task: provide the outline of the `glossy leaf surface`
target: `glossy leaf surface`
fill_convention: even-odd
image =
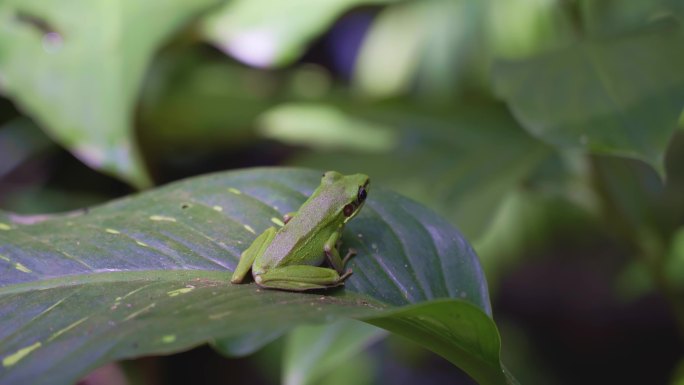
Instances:
[[[484,384],[505,383],[498,357],[499,336],[491,319],[486,283],[476,256],[464,238],[444,220],[419,205],[379,186],[372,186],[369,199],[361,214],[348,224],[343,235],[343,247],[355,247],[359,254],[349,262],[354,274],[343,289],[314,293],[293,293],[256,288],[255,284],[233,285],[227,282],[242,250],[266,227],[277,225],[283,213],[294,211],[319,183],[320,173],[293,169],[255,169],[196,177],[72,215],[57,216],[41,221],[5,213],[0,216],[0,360],[0,383],[69,383],[105,362],[144,355],[172,353],[213,340],[312,322],[331,321],[341,317],[362,319],[408,336],[423,338],[424,346],[444,355]],[[458,348],[444,350],[445,342]],[[430,309],[442,309],[436,316]],[[411,326],[402,324],[413,318]]]

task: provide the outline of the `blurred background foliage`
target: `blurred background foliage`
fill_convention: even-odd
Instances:
[[[503,334],[505,359],[523,384],[622,383],[682,384],[683,375],[684,295],[684,136],[681,129],[684,100],[684,3],[678,0],[423,0],[419,1],[299,0],[284,2],[253,0],[54,2],[34,0],[1,0],[0,17],[0,208],[26,214],[66,211],[95,204],[141,189],[209,171],[264,165],[288,165],[369,173],[375,183],[390,187],[425,204],[449,219],[472,241],[482,261],[491,289],[495,319]],[[297,344],[323,332],[312,328],[294,342],[280,339],[252,357],[227,361],[205,348],[160,360],[145,359],[125,364],[134,382],[207,381],[237,376],[257,382],[316,383],[470,383],[468,379],[441,359],[393,336],[376,343],[353,345],[360,353],[340,367],[330,363],[306,380],[296,377],[298,365],[309,365]],[[383,336],[364,330],[362,341],[377,341]]]

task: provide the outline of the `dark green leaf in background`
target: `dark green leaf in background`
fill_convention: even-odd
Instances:
[[[507,382],[499,362],[499,336],[492,319],[485,280],[475,253],[455,229],[444,220],[411,201],[373,184],[367,206],[345,229],[342,247],[355,247],[359,254],[349,263],[354,272],[343,289],[319,293],[293,293],[260,289],[253,284],[231,285],[228,279],[241,251],[264,229],[278,224],[283,213],[295,210],[319,183],[320,173],[288,169],[256,169],[194,178],[94,208],[79,215],[61,216],[28,225],[20,223],[30,219],[3,213],[0,218],[0,382],[4,384],[35,383],[68,384],[104,362],[144,355],[174,353],[209,341],[311,322],[332,321],[341,317],[358,318],[400,333],[445,356],[483,384],[503,384]]]
[[[590,1],[584,1],[580,9],[581,14],[582,26],[586,33],[593,36],[605,35],[613,35],[640,28],[656,20],[672,19],[680,22],[684,21],[684,4],[679,0],[655,0],[626,2],[619,0],[605,0],[600,2]]]
[[[583,149],[591,152],[636,158],[647,162],[664,177],[664,154],[684,105],[684,53],[681,49],[684,39],[680,28],[672,25],[661,25],[617,37],[588,40],[522,61],[497,63],[494,68],[493,78],[495,90],[509,105],[516,117],[531,134],[561,148]]]

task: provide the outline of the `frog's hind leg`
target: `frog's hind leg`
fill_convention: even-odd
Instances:
[[[261,287],[292,291],[302,291],[318,289],[324,289],[343,285],[345,280],[351,275],[351,270],[340,276],[335,270],[322,267],[303,265],[298,265],[294,266],[287,266],[276,268],[255,276],[255,282]]]

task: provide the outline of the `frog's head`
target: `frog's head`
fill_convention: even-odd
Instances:
[[[370,180],[368,176],[363,174],[344,175],[335,171],[328,171],[323,176],[323,183],[339,188],[345,198],[345,203],[342,209],[344,217],[344,223],[348,222],[359,212],[365,201],[369,190],[369,184]]]

